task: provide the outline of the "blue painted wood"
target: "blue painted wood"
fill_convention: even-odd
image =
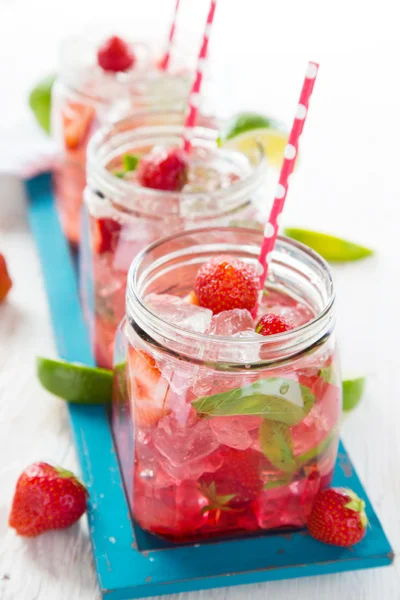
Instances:
[[[323,545],[312,539],[305,531],[190,545],[177,545],[156,542],[152,550],[141,552],[135,549],[137,526],[133,526],[125,496],[106,412],[103,407],[70,405],[70,415],[84,481],[90,492],[89,518],[90,532],[99,584],[104,598],[111,600],[121,600],[232,585],[323,574],[388,565],[393,561],[392,549],[344,448],[341,444],[333,484],[350,487],[366,500],[366,511],[371,525],[364,540],[352,549],[344,549]],[[42,175],[27,182],[30,222],[40,255],[58,353],[66,360],[83,362],[90,365],[94,363],[79,303],[75,272],[67,244],[62,234],[53,202],[49,175]]]

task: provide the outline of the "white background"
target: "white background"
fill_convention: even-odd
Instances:
[[[292,184],[285,211],[285,224],[305,226],[341,235],[377,249],[374,259],[335,268],[338,303],[338,331],[344,371],[368,375],[368,388],[361,407],[347,419],[343,429],[344,440],[394,548],[400,551],[400,400],[398,380],[400,372],[399,335],[399,256],[400,148],[399,29],[395,0],[338,0],[332,4],[316,0],[219,0],[211,50],[215,88],[212,100],[221,114],[247,107],[269,113],[290,123],[308,58],[320,61],[321,67],[301,145],[301,166]],[[64,405],[43,392],[34,378],[34,355],[55,355],[38,257],[27,226],[21,188],[15,176],[3,176],[0,180],[0,252],[5,252],[15,284],[8,302],[0,307],[0,600],[94,600],[98,597],[89,544],[84,523],[67,532],[49,534],[36,540],[19,540],[6,526],[13,486],[19,473],[31,460],[44,459],[73,469],[77,467]],[[108,3],[90,0],[0,0],[0,168],[39,158],[44,139],[31,120],[26,104],[27,89],[42,75],[56,67],[58,41],[67,34],[108,24],[115,32],[163,37],[175,0],[114,0]],[[288,600],[354,600],[400,600],[400,573],[396,564],[384,569],[183,595],[181,600],[232,600],[273,597]],[[183,0],[179,42],[195,50],[207,9],[207,0]]]

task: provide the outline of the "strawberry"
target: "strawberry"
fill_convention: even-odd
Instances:
[[[83,485],[71,472],[40,462],[28,466],[18,479],[8,524],[15,529],[20,536],[35,537],[49,530],[68,528],[77,521],[87,509],[87,491]]]
[[[208,506],[208,510],[224,510],[241,508],[256,499],[263,488],[263,483],[261,479],[260,474],[263,459],[259,452],[249,449],[245,451],[241,450],[237,450],[229,447],[223,447],[221,452],[224,462],[221,468],[214,473],[207,473],[203,474],[200,484],[200,489],[208,498],[210,502]]]
[[[162,376],[160,371],[157,367],[154,358],[143,351],[130,347],[128,354],[132,412],[136,424],[140,426],[150,426],[155,424],[164,416],[170,412],[165,405],[169,388],[169,384]]]
[[[216,314],[226,310],[241,309],[246,309],[251,312],[257,303],[259,284],[259,279],[254,269],[250,266],[238,259],[227,256],[219,256],[213,258],[202,266],[198,271],[195,282],[195,293],[200,305],[211,310]]]
[[[131,68],[134,64],[136,60],[135,56],[130,47],[126,42],[117,36],[113,36],[105,41],[102,46],[98,49],[97,56],[98,65],[106,71],[117,72],[122,72]]]
[[[0,253],[0,302],[5,299],[12,286],[12,282],[8,272],[7,265],[4,256]]]
[[[365,503],[353,491],[343,488],[331,488],[323,490],[319,493],[316,499],[307,524],[311,536],[320,541],[329,544],[345,547],[351,546],[362,540],[365,534],[368,521],[365,512]]]
[[[260,320],[256,327],[256,332],[264,336],[267,336],[282,333],[291,330],[292,326],[289,321],[282,317],[276,314],[268,313],[263,316]]]
[[[188,179],[188,166],[186,158],[183,152],[179,148],[162,149],[157,152],[153,152],[143,156],[139,162],[137,169],[137,180],[143,186],[149,188],[168,191],[181,191]]]
[[[118,238],[121,228],[121,224],[114,220],[109,218],[101,218],[93,220],[92,239],[92,246],[95,253],[100,254],[110,251],[115,251],[118,242]]]
[[[71,102],[66,105],[62,111],[62,115],[64,142],[65,146],[68,150],[76,150],[87,141],[88,134],[94,118],[95,114],[93,107],[74,102]]]

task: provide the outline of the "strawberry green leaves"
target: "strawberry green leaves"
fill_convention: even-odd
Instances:
[[[215,482],[210,482],[212,483],[208,486],[205,484],[201,485],[200,488],[201,493],[209,500],[209,504],[201,508],[201,514],[203,515],[209,512],[214,511],[220,512],[221,511],[234,511],[228,505],[231,500],[235,498],[235,494],[217,495],[217,491]]]
[[[373,254],[373,250],[353,243],[331,235],[304,229],[296,228],[287,228],[283,231],[285,235],[302,243],[308,246],[317,252],[329,262],[346,262],[358,260],[369,256]]]
[[[191,404],[200,415],[215,416],[248,415],[259,416],[291,426],[300,423],[311,409],[315,401],[315,397],[309,388],[289,379],[270,378],[263,379],[243,387],[212,395],[199,398]]]

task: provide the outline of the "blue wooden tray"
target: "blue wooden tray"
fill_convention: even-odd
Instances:
[[[377,517],[357,476],[343,445],[340,446],[334,481],[334,485],[350,487],[365,500],[370,527],[364,540],[352,549],[344,549],[323,545],[309,537],[305,531],[191,545],[173,545],[146,534],[132,521],[125,496],[106,411],[103,407],[69,405],[70,415],[84,482],[91,493],[88,515],[92,546],[102,597],[111,600],[121,600],[216,587],[330,573],[389,565],[393,560],[393,552]],[[66,240],[62,234],[54,205],[49,175],[45,174],[29,180],[26,184],[29,200],[29,215],[31,227],[39,251],[57,348],[61,359],[93,365],[94,361],[80,307],[75,269]]]

